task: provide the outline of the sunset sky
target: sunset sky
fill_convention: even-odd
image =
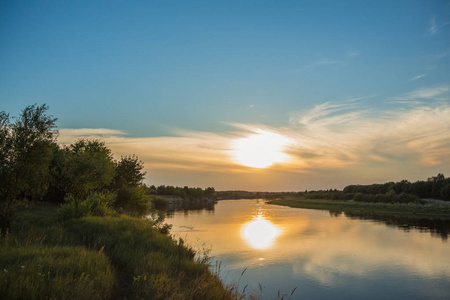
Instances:
[[[17,116],[26,105],[47,103],[51,114],[58,118],[59,143],[70,143],[79,138],[97,138],[106,142],[115,155],[136,154],[144,161],[147,172],[146,184],[208,187],[213,186],[218,190],[240,189],[269,191],[341,188],[349,184],[377,183],[405,179],[416,182],[441,173],[450,177],[450,1],[80,1],[34,1],[0,1],[0,109]]]

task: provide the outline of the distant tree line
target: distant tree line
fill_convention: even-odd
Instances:
[[[213,187],[209,187],[205,189],[199,188],[201,187],[194,188],[186,186],[180,187],[161,185],[157,187],[153,185],[146,188],[147,193],[151,195],[171,195],[178,196],[184,199],[190,199],[203,197],[214,198],[216,197],[216,192]]]
[[[237,190],[232,190],[228,191],[220,191],[216,192],[217,198],[221,200],[230,199],[275,199],[283,196],[297,194],[296,192],[256,192]]]
[[[345,187],[342,191],[336,190],[305,191],[300,193],[303,197],[310,199],[353,200],[363,202],[381,202],[396,203],[421,202],[421,199],[430,198],[450,201],[450,178],[446,178],[442,173],[435,176],[431,177],[424,181],[417,181],[412,183],[408,180],[404,180],[397,182],[389,182],[381,184],[359,185],[350,185]]]

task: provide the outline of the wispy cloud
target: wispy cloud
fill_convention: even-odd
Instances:
[[[392,173],[403,172],[402,178],[410,178],[412,172],[426,168],[433,168],[443,173],[442,167],[450,165],[450,157],[447,152],[450,147],[450,102],[428,102],[427,106],[422,103],[394,110],[390,106],[383,111],[367,109],[357,101],[339,103],[328,102],[317,105],[306,111],[291,114],[289,126],[284,127],[256,124],[234,123],[228,132],[221,133],[190,131],[176,131],[173,136],[149,137],[128,137],[123,131],[103,129],[60,129],[60,142],[69,143],[80,137],[99,138],[107,143],[117,157],[121,155],[136,154],[144,161],[148,172],[155,184],[155,178],[173,179],[177,176],[183,176],[181,184],[188,184],[190,179],[201,177],[209,182],[215,178],[221,178],[221,184],[235,187],[261,189],[274,189],[281,184],[279,180],[295,185],[294,181],[303,176],[303,182],[312,182],[313,175],[318,172],[314,182],[324,182],[318,178],[328,177],[338,183],[346,172],[351,172],[353,177],[348,184],[365,176],[372,182],[381,172],[391,180]],[[276,134],[286,140],[283,151],[290,158],[285,162],[276,164],[267,169],[256,170],[240,165],[234,159],[234,145],[236,140],[262,131]],[[409,98],[422,99],[436,98],[449,91],[449,87],[443,86],[438,88],[417,90],[408,94]]]
[[[409,80],[414,81],[427,76],[430,74],[428,73],[423,73],[425,74],[421,74],[414,77]]]
[[[450,22],[446,22],[441,24],[437,24],[436,21],[436,17],[432,17],[430,23],[429,31],[430,35],[436,35],[440,29],[448,25],[450,25]]]
[[[67,128],[58,130],[60,135],[59,142],[65,144],[69,144],[77,139],[86,138],[105,138],[113,136],[119,136],[127,134],[124,131],[111,129],[101,128],[86,128],[72,129]]]
[[[450,88],[450,86],[446,85],[440,85],[442,86],[438,86],[430,88],[422,88],[398,97],[394,97],[394,100],[406,101],[427,100],[442,100],[442,96],[443,96],[449,92]],[[446,98],[447,100],[448,98],[448,94]]]

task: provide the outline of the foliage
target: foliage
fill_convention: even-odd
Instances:
[[[65,220],[73,218],[80,218],[87,215],[96,216],[106,216],[114,214],[113,206],[116,199],[115,193],[109,192],[93,192],[86,197],[83,201],[76,201],[70,194],[66,198],[66,203],[62,205],[59,211],[61,218]]]
[[[345,187],[343,191],[344,194],[353,193],[368,195],[386,195],[388,196],[366,197],[366,199],[380,199],[372,201],[391,202],[394,199],[403,202],[409,199],[409,201],[413,202],[417,201],[417,198],[432,198],[446,200],[450,200],[450,198],[445,196],[446,191],[442,192],[442,191],[446,185],[450,184],[450,178],[445,178],[444,174],[439,174],[436,176],[431,177],[424,181],[419,181],[412,183],[406,180],[403,180],[399,182],[390,182],[382,184],[360,185],[350,185]],[[402,197],[392,197],[393,194],[398,195],[410,195],[410,197],[400,196]]]
[[[149,212],[151,207],[150,200],[145,194],[145,189],[141,186],[129,186],[120,188],[117,192],[117,199],[115,203],[115,207],[120,210],[136,216],[140,216],[144,215]]]
[[[62,167],[62,185],[65,193],[72,195],[75,201],[86,198],[91,192],[100,191],[108,186],[111,182],[114,176],[115,170],[111,150],[105,146],[104,142],[96,140],[88,140],[82,139],[64,149],[64,163]]]
[[[48,106],[44,105],[39,106],[35,104],[27,107],[23,110],[21,115],[12,124],[9,115],[3,111],[0,114],[0,200],[1,204],[0,213],[0,218],[2,219],[0,231],[4,234],[8,229],[11,223],[17,203],[21,201],[36,200],[42,198],[46,192],[50,181],[49,166],[52,155],[52,147],[54,144],[57,133],[54,129],[55,125],[56,119],[47,114]]]
[[[209,187],[203,190],[204,189],[197,187],[198,188],[193,188],[186,186],[182,187],[178,187],[162,185],[155,188],[156,189],[155,194],[160,195],[172,195],[179,196],[185,199],[194,198],[205,197],[214,198],[216,193],[214,187]],[[150,191],[150,193],[154,193],[152,192]]]
[[[224,287],[218,277],[210,272],[206,261],[195,260],[195,252],[184,244],[182,240],[174,241],[169,235],[162,234],[149,221],[126,216],[86,217],[68,220],[59,220],[55,218],[56,206],[40,205],[20,210],[13,224],[13,233],[0,242],[0,265],[8,271],[0,274],[0,294],[8,299],[109,299],[114,298],[139,299],[146,297],[153,299],[231,299],[235,298],[232,292]],[[8,284],[2,284],[7,280]]]
[[[420,198],[414,195],[403,193],[399,195],[393,194],[382,194],[370,195],[358,193],[354,195],[354,201],[359,202],[373,202],[378,203],[376,202],[393,203],[406,203],[410,202],[415,203],[421,203],[421,202]]]
[[[168,203],[166,198],[162,196],[155,196],[151,197],[152,208],[153,208],[157,210],[162,210],[167,208]]]
[[[105,253],[93,250],[88,250],[82,247],[69,247],[59,246],[47,247],[34,245],[29,247],[16,247],[12,246],[0,248],[0,264],[3,270],[0,274],[0,293],[4,299],[111,299],[114,285],[116,281],[112,267]]]
[[[440,191],[440,195],[443,200],[445,200],[450,201],[450,183],[447,183],[445,186],[444,185]]]
[[[161,210],[151,209],[150,214],[146,216],[146,219],[151,223],[153,227],[157,228],[160,233],[165,234],[169,234],[170,230],[173,226],[170,224],[164,223],[166,215],[166,211],[165,210]]]
[[[142,171],[144,167],[143,161],[139,161],[138,156],[132,155],[134,156],[121,156],[121,159],[119,161],[115,161],[115,175],[113,181],[113,185],[115,189],[119,189],[125,187],[136,187],[141,185],[146,173]]]

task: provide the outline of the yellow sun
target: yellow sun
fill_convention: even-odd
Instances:
[[[284,162],[287,160],[287,156],[283,151],[286,144],[286,139],[281,135],[261,130],[257,133],[251,135],[247,137],[236,140],[234,144],[234,157],[237,162],[242,165],[255,168],[267,168],[275,163]]]

